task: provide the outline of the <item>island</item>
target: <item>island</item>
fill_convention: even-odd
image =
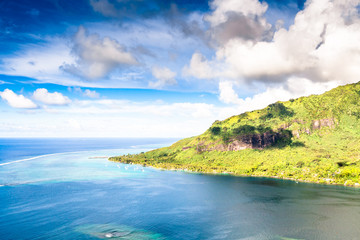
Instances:
[[[313,95],[283,102],[276,102],[263,109],[243,113],[229,118],[223,121],[215,121],[210,128],[201,135],[188,138],[179,141],[170,146],[139,154],[131,154],[109,158],[109,160],[125,163],[139,164],[164,169],[216,174],[229,174],[239,176],[259,176],[327,184],[338,184],[358,187],[360,182],[360,83],[341,86],[319,95]]]

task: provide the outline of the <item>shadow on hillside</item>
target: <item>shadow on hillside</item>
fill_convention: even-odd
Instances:
[[[303,142],[299,141],[293,141],[293,136],[290,130],[281,130],[277,132],[274,132],[275,136],[277,136],[277,140],[268,146],[265,147],[267,148],[274,148],[281,149],[289,146],[292,148],[305,147],[305,145]]]
[[[282,148],[290,146],[293,147],[303,147],[306,145],[299,141],[293,141],[293,135],[291,131],[287,129],[283,129],[273,130],[269,127],[266,127],[262,125],[256,126],[246,124],[232,129],[223,128],[219,126],[212,127],[209,129],[212,136],[216,136],[221,137],[224,142],[229,144],[235,140],[242,142],[243,144],[250,145],[253,149],[276,148]]]
[[[294,141],[289,145],[292,147],[305,147],[305,144],[302,142],[298,141]]]
[[[291,117],[294,116],[294,111],[291,109],[287,107],[282,103],[278,102],[271,104],[266,108],[266,112],[265,115],[261,116],[260,119],[264,120],[274,118],[278,118],[282,119],[287,117]]]

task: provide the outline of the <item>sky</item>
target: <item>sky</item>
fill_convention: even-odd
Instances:
[[[171,0],[39,0],[35,1],[19,0],[0,0],[0,137],[170,137],[181,138],[201,134],[214,122],[248,111],[263,108],[272,103],[313,94],[320,94],[337,86],[360,81],[360,0],[271,0],[267,1],[249,0]]]

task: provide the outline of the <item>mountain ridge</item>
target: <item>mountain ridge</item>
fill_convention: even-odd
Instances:
[[[272,177],[319,183],[336,184],[341,184],[349,186],[359,186],[360,180],[360,82],[337,87],[320,95],[313,95],[271,104],[263,109],[247,112],[230,117],[222,121],[216,121],[201,135],[183,139],[170,146],[139,154],[114,157],[109,160],[146,165],[167,169],[184,169],[197,172],[212,173],[226,173],[237,175]]]

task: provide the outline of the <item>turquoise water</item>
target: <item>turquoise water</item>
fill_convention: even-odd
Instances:
[[[127,165],[107,161],[106,156],[145,151],[166,144],[164,140],[157,143],[153,140],[144,145],[144,140],[130,144],[123,139],[117,143],[118,149],[102,150],[100,148],[112,148],[109,143],[95,142],[87,148],[84,143],[78,145],[70,141],[68,146],[55,146],[59,140],[35,141],[33,151],[29,142],[25,144],[28,150],[23,150],[22,158],[16,158],[16,149],[22,149],[23,141],[8,147],[5,140],[0,141],[3,156],[14,156],[10,162],[1,157],[0,168],[0,239],[359,239],[360,231],[358,225],[360,218],[360,190],[336,186],[327,186],[261,178],[250,178],[193,174],[182,172],[162,171],[135,165]],[[34,156],[34,151],[38,153],[40,145],[46,146],[40,156]],[[61,148],[67,149],[61,154]]]
[[[8,139],[4,138],[0,138],[0,163],[47,154],[49,154],[93,150],[114,149],[138,149],[145,145],[148,148],[156,148],[176,141],[176,139],[171,139],[157,138],[153,139],[149,138],[73,138],[69,139],[63,138],[12,138]]]

